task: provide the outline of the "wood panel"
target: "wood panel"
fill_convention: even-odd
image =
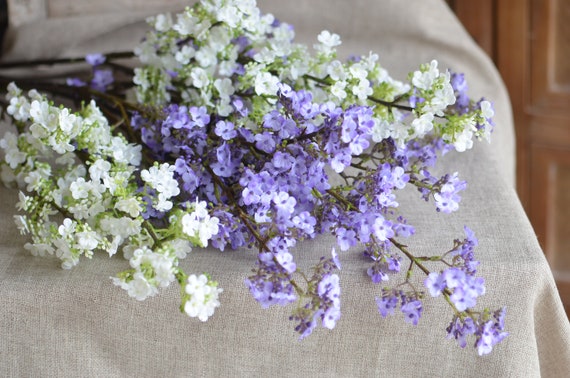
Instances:
[[[492,58],[495,56],[495,35],[496,29],[495,10],[496,0],[481,0],[477,1],[467,0],[447,0],[448,4],[462,22],[463,25],[480,47]]]
[[[506,84],[512,103],[516,134],[517,162],[517,192],[535,230],[540,243],[552,268],[562,298],[568,314],[570,311],[570,21],[570,0],[492,0],[490,6],[487,1],[481,3],[464,0],[448,0],[449,4],[473,36],[492,57]],[[489,35],[493,36],[489,47]],[[489,28],[486,32],[481,27]],[[491,12],[491,17],[485,14]]]
[[[570,5],[569,1],[557,0],[541,1],[533,0],[531,6],[531,73],[531,104],[534,113],[557,114],[563,116],[568,116],[570,100],[570,62],[569,58],[570,46],[570,25],[566,17],[570,16]]]

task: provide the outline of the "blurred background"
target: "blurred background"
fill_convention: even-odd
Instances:
[[[570,314],[570,21],[570,0],[449,0],[449,5],[473,37],[492,59],[503,77],[511,98],[517,138],[517,191],[554,273],[567,313]]]

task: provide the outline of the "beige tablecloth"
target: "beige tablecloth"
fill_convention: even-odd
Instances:
[[[478,257],[482,263],[479,272],[486,278],[487,293],[479,301],[480,306],[507,307],[507,329],[510,334],[489,356],[479,357],[473,348],[460,349],[444,335],[451,313],[441,300],[426,300],[424,315],[416,327],[404,323],[401,316],[381,319],[373,299],[380,289],[370,284],[365,272],[367,264],[358,253],[341,255],[342,317],[333,331],[320,328],[300,343],[288,319],[290,308],[260,309],[242,282],[256,259],[253,252],[194,251],[183,263],[187,271],[211,273],[223,286],[222,305],[206,324],[178,313],[179,289],[174,285],[155,297],[139,303],[111,284],[109,277],[126,268],[126,261],[98,256],[67,272],[58,268],[58,261],[32,257],[22,247],[26,240],[18,234],[12,222],[17,192],[0,188],[0,376],[216,376],[289,376],[293,377],[368,376],[411,377],[570,377],[570,329],[550,270],[514,190],[514,136],[508,96],[493,65],[468,36],[442,0],[258,1],[261,8],[295,25],[299,40],[312,43],[322,28],[341,34],[344,55],[378,52],[382,63],[395,76],[401,78],[420,64],[436,57],[442,66],[466,73],[473,97],[484,96],[495,103],[497,128],[492,145],[481,144],[467,154],[448,154],[444,160],[445,169],[458,172],[469,182],[458,213],[451,215],[437,214],[431,204],[423,203],[415,192],[406,193],[402,211],[417,228],[417,234],[407,244],[420,255],[447,250],[452,240],[461,236],[465,224],[479,236]],[[15,59],[82,54],[86,52],[117,50],[133,46],[144,28],[140,14],[111,14],[40,21],[12,31],[4,59]],[[335,241],[327,237],[299,245],[297,263],[307,266],[329,251]]]

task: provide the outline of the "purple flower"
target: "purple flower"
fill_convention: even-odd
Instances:
[[[386,273],[382,268],[381,264],[374,264],[374,265],[368,268],[367,271],[368,276],[369,276],[374,284],[377,284],[383,281],[388,281],[389,279],[388,275]]]
[[[85,57],[86,62],[92,66],[98,66],[102,64],[106,61],[106,57],[103,54],[99,53],[94,53],[92,54],[87,54]]]
[[[459,207],[459,203],[461,198],[458,193],[466,188],[466,182],[459,180],[457,173],[451,175],[447,175],[441,180],[445,182],[438,193],[434,193],[434,197],[437,210],[446,213],[450,213],[456,211]]]
[[[104,70],[98,69],[94,70],[92,79],[90,85],[92,88],[101,92],[104,92],[108,86],[114,82],[113,73],[111,70]]]
[[[267,153],[273,153],[275,150],[276,146],[276,142],[273,135],[271,133],[267,132],[262,132],[264,133],[256,134],[255,137],[256,145],[255,143],[256,148]]]
[[[417,300],[413,300],[402,305],[401,310],[405,316],[404,320],[409,323],[414,324],[412,325],[417,325],[423,311],[422,301]]]
[[[503,340],[509,334],[506,332],[502,332],[503,329],[500,324],[493,320],[490,320],[484,324],[481,330],[477,333],[478,337],[476,343],[477,349],[480,356],[490,353],[495,345]]]
[[[336,230],[337,243],[342,251],[346,251],[357,244],[356,233],[352,230],[348,230],[344,227],[340,227],[340,228]]]
[[[68,86],[77,87],[82,87],[87,85],[87,83],[78,78],[68,78],[66,79],[66,83]]]
[[[456,316],[455,316],[447,328],[447,338],[455,338],[461,348],[465,348],[467,344],[467,336],[474,334],[478,330],[472,318],[468,317],[463,320]]]
[[[280,266],[287,272],[289,273],[293,273],[296,269],[296,264],[293,260],[293,256],[291,253],[287,252],[280,252],[276,254],[275,253],[275,257]]]
[[[220,120],[216,124],[215,130],[215,134],[219,136],[223,139],[225,140],[229,140],[235,138],[237,135],[237,131],[236,131],[233,123],[232,122]]]
[[[377,307],[382,317],[386,317],[389,315],[393,315],[398,303],[398,297],[391,295],[384,295],[380,298],[376,298]]]
[[[340,308],[336,307],[331,307],[326,310],[322,316],[322,323],[323,327],[330,329],[332,329],[336,326],[336,322],[340,319],[341,313]]]
[[[446,283],[444,275],[438,273],[432,272],[427,277],[424,282],[425,287],[429,290],[431,296],[436,297],[440,295],[446,287]]]
[[[332,256],[332,260],[336,266],[339,270],[341,269],[341,265],[339,257],[334,247],[333,247],[331,252]]]
[[[321,280],[318,285],[317,292],[322,299],[326,301],[330,301],[334,307],[340,307],[340,295],[339,276],[336,274],[326,274]]]
[[[190,114],[192,119],[198,127],[205,127],[210,121],[210,116],[207,112],[207,110],[205,106],[200,107],[196,107],[194,106],[190,108]]]

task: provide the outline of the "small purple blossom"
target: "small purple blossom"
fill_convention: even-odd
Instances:
[[[343,227],[336,230],[337,243],[342,251],[346,251],[357,244],[356,233],[352,230],[348,230]]]
[[[96,69],[93,73],[93,77],[90,83],[90,85],[92,88],[101,92],[104,92],[110,84],[111,85],[114,81],[114,79],[112,70],[108,70]]]
[[[421,301],[416,299],[408,302],[402,305],[401,310],[405,316],[404,320],[408,323],[415,325],[417,325],[420,317],[421,317],[423,310],[423,306]]]
[[[87,83],[82,80],[78,78],[68,78],[66,79],[66,83],[68,86],[77,87],[83,87],[87,85]]]
[[[232,122],[220,120],[216,124],[215,130],[215,134],[219,136],[223,139],[226,140],[230,140],[236,137],[237,135],[237,131],[236,131],[233,123]]]
[[[382,317],[386,317],[389,315],[393,315],[396,308],[398,304],[398,297],[394,295],[384,295],[380,298],[376,298],[376,303],[379,311]]]
[[[86,62],[92,66],[98,66],[104,64],[106,60],[106,56],[100,53],[94,53],[92,54],[87,54],[85,57]]]

